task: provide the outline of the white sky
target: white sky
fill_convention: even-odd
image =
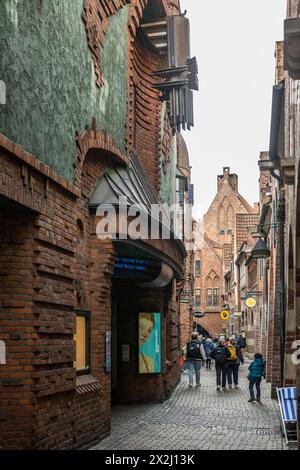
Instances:
[[[215,195],[217,186],[217,175],[222,173],[223,167],[230,166],[231,172],[239,174],[239,192],[252,204],[258,200],[258,186],[259,172],[257,163],[260,151],[268,150],[270,130],[272,91],[275,77],[275,41],[283,39],[283,22],[286,16],[286,0],[181,0],[182,11],[187,10],[191,25],[191,37],[192,55],[197,57],[199,69],[200,92],[195,92],[195,128],[190,132],[183,133],[189,149],[192,171],[192,178],[195,185],[195,200],[194,217],[199,218],[206,212]]]

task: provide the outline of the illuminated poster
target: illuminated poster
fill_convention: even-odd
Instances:
[[[161,313],[139,313],[139,373],[142,374],[161,373]]]

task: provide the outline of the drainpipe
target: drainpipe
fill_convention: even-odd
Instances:
[[[284,223],[280,221],[279,225],[280,229],[280,352],[281,374],[281,387],[285,386],[284,385],[284,374],[285,352],[285,342],[286,344],[285,335],[286,325],[285,302],[285,274],[284,270],[285,266],[284,245]]]

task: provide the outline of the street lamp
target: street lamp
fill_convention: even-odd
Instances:
[[[251,252],[251,257],[255,259],[265,259],[270,258],[270,250],[267,245],[265,241],[261,238],[260,238],[254,247]]]

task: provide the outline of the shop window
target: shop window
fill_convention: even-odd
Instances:
[[[200,307],[201,305],[201,289],[196,289],[195,292],[195,307]]]
[[[211,288],[206,290],[206,303],[207,307],[212,307],[213,305],[212,293],[212,289]]]
[[[74,365],[76,369],[77,375],[81,375],[90,373],[90,314],[86,312],[76,312],[76,334],[74,335],[74,339],[76,343],[76,359]]]

